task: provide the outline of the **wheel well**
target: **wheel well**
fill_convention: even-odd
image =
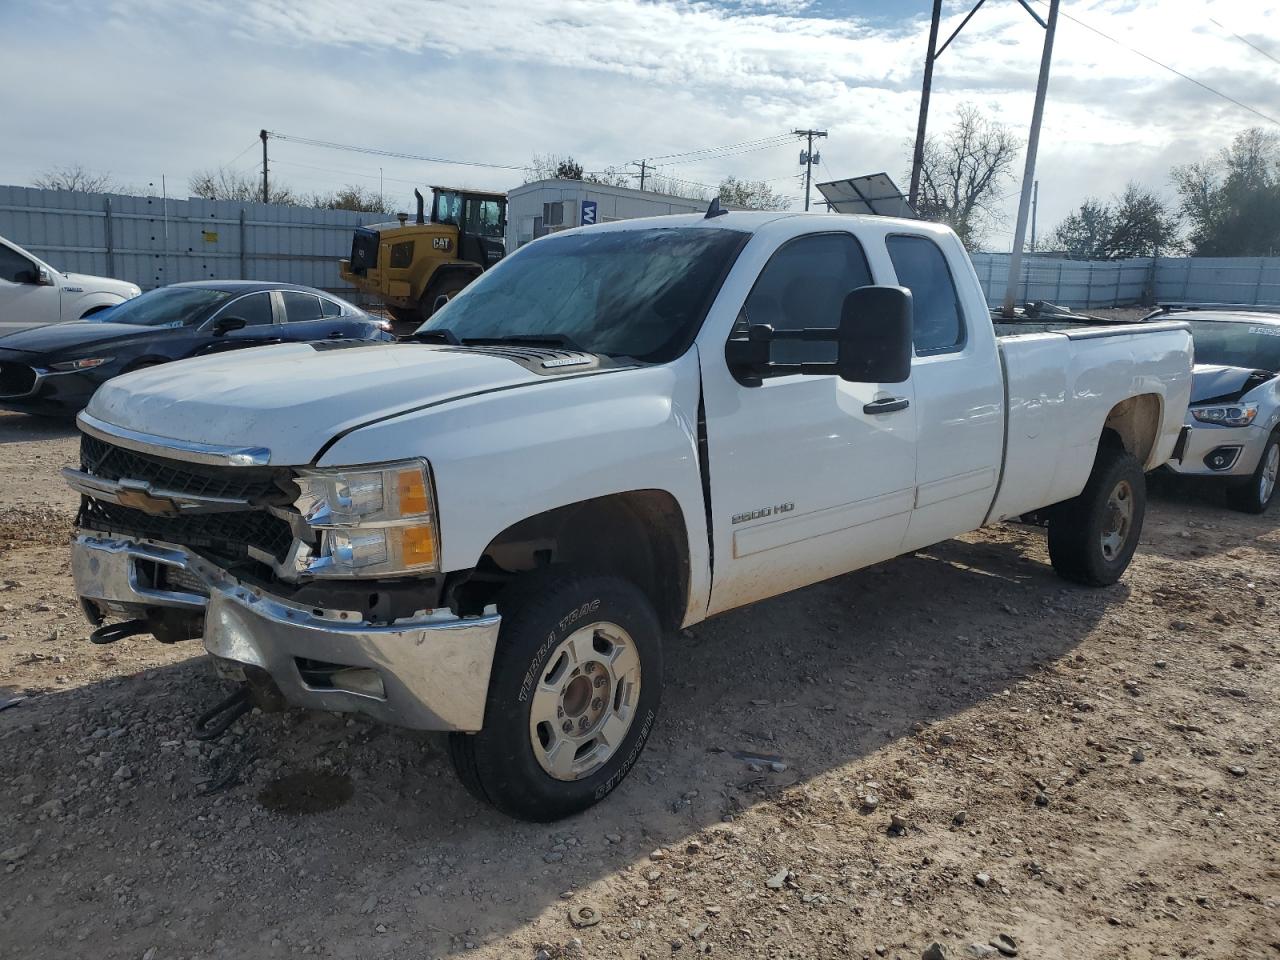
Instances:
[[[686,611],[690,578],[687,532],[682,512],[674,498],[666,491],[644,490],[586,500],[546,512],[513,524],[489,542],[472,578],[458,589],[459,605],[473,608],[493,601],[512,575],[557,563],[627,578],[647,594],[665,629],[678,629]]]
[[[1154,394],[1142,394],[1125,400],[1116,405],[1107,416],[1100,440],[1099,450],[1106,444],[1119,444],[1123,449],[1132,454],[1145,469],[1159,433],[1162,411],[1160,398]]]
[[[90,308],[80,315],[80,320],[111,308],[118,304],[100,304]]]

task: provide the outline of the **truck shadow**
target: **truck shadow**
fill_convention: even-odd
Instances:
[[[200,952],[214,935],[235,955],[267,953],[264,930],[286,943],[324,942],[338,956],[380,937],[377,950],[428,956],[518,933],[545,910],[564,918],[560,894],[601,881],[644,886],[627,868],[661,845],[678,849],[708,828],[800,789],[841,790],[840,783],[893,778],[876,753],[893,738],[934,736],[929,727],[971,707],[998,703],[1001,692],[1068,654],[1128,592],[1123,585],[1096,592],[1067,586],[1043,562],[1043,537],[1034,531],[1012,528],[949,543],[711,620],[670,640],[662,717],[632,775],[603,804],[568,820],[546,826],[513,822],[471,799],[453,778],[443,737],[404,732],[360,719],[295,711],[242,718],[220,742],[202,746],[189,739],[192,720],[229,689],[196,660],[38,698],[0,714],[0,753],[39,757],[0,798],[0,840],[34,845],[28,863],[0,879],[0,897],[8,887],[12,942],[50,945],[53,929],[74,928],[79,915],[112,898],[95,880],[108,872],[162,912],[172,950]],[[56,849],[101,850],[104,829],[129,859],[102,854],[41,894],[48,908],[31,914],[19,905],[23,874]],[[116,948],[143,953],[152,934],[125,921],[114,930]],[[300,773],[294,788],[322,794],[309,813],[289,814],[287,775]],[[778,769],[751,770],[735,750],[777,757]],[[281,899],[324,904],[323,912],[280,910]],[[192,899],[188,891],[208,881],[219,894]],[[63,798],[58,814],[40,814],[48,797]],[[35,805],[20,806],[19,796],[35,793]]]
[[[47,417],[4,411],[0,411],[0,445],[12,443],[26,443],[36,441],[71,438],[79,434],[73,417],[59,418]]]

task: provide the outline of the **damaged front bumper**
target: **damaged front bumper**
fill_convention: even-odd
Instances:
[[[195,623],[206,648],[226,674],[243,677],[246,669],[265,671],[288,702],[303,707],[365,714],[385,722],[414,729],[474,732],[481,730],[500,618],[494,611],[479,617],[459,618],[447,610],[425,612],[390,623],[369,623],[360,612],[298,605],[236,580],[224,570],[179,546],[84,532],[72,544],[72,569],[81,603],[94,623],[113,616],[151,621]]]

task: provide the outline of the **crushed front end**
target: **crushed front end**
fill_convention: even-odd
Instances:
[[[330,471],[272,465],[269,450],[214,447],[123,431],[82,413],[81,467],[64,469],[64,477],[82,496],[71,563],[81,603],[101,642],[144,631],[167,643],[200,637],[224,676],[246,681],[259,691],[262,706],[283,700],[301,707],[363,713],[386,722],[415,729],[479,731],[500,619],[491,609],[478,616],[459,616],[443,603],[444,579],[438,569],[438,533],[429,465],[419,459]]]

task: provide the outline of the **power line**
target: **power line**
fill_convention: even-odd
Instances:
[[[1215,95],[1224,99],[1249,112],[1271,123],[1280,125],[1280,120],[1261,111],[1195,78],[1190,76],[1163,62],[1111,36],[1065,11],[1062,11],[1062,16],[1138,56]],[[1042,5],[1047,5],[1047,0],[1036,0]]]
[[[255,137],[248,146],[238,153],[226,166],[229,168],[233,168],[236,162],[237,162],[250,150],[258,146],[260,141],[258,137]]]
[[[759,145],[737,150],[720,153],[707,154],[707,155],[667,161],[667,165],[673,165],[704,162],[728,158],[754,152],[771,149],[792,143],[794,139],[790,134]]]
[[[1236,33],[1215,19],[1211,17],[1210,22],[1229,33],[1237,39],[1249,46],[1259,53],[1277,63],[1280,63],[1280,58],[1277,57],[1246,38]]]
[[[418,162],[508,170],[525,170],[527,165],[514,165],[465,160],[459,160],[413,154],[301,137],[282,134],[271,130],[268,135],[274,139],[298,143],[311,146],[359,153],[390,158],[410,160]]]
[[[717,153],[721,151],[763,144],[767,141],[776,141],[780,142],[792,139],[790,134],[782,134],[738,143],[700,149],[671,154],[647,157],[651,160],[665,160],[677,157],[689,156],[693,154],[712,153]]]

